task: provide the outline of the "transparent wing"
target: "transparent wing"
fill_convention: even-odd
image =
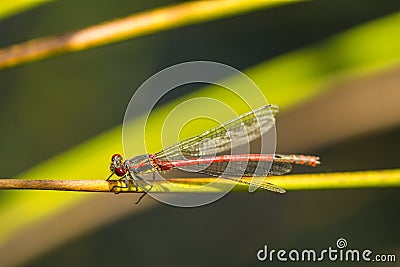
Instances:
[[[232,177],[236,178],[241,177],[261,177],[277,175],[282,175],[287,173],[291,171],[292,167],[291,163],[285,162],[273,162],[271,166],[271,162],[259,161],[260,162],[254,161],[242,162],[214,162],[210,164],[194,164],[186,166],[179,167],[180,170],[188,172],[200,173],[205,174],[211,176],[216,176],[224,178],[228,177]]]
[[[250,179],[246,177],[244,177],[237,180],[240,184],[241,183],[251,186],[249,187],[253,186],[257,187],[255,189],[259,187],[267,190],[279,193],[286,193],[286,190],[278,186],[268,182],[263,179]],[[231,179],[229,180],[233,180],[235,179]]]
[[[201,134],[177,143],[155,154],[156,158],[162,161],[174,159],[182,159],[190,157],[198,157],[219,154],[232,148],[232,146],[238,146],[259,138],[262,134],[267,132],[274,126],[275,120],[274,116],[280,111],[277,105],[266,105],[232,120],[210,129]]]
[[[292,168],[292,164],[285,162],[273,162],[272,166],[269,162],[258,162],[251,161],[247,162],[229,162],[229,166],[227,162],[216,162],[208,165],[202,164],[186,166],[180,170],[205,174],[207,175],[219,177],[244,184],[249,185],[252,192],[259,187],[274,192],[283,193],[287,192],[282,188],[270,183],[265,178],[266,176],[277,175],[281,175],[290,172]]]

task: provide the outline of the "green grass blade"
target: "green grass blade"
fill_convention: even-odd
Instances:
[[[392,67],[400,62],[400,38],[398,34],[400,30],[400,17],[397,13],[345,32],[314,46],[285,55],[251,68],[247,72],[263,90],[265,95],[271,103],[279,104],[283,109],[315,96],[338,79],[363,75],[376,71]],[[106,178],[108,173],[107,168],[110,154],[121,151],[121,134],[119,126],[38,166],[19,176],[24,178],[77,179],[97,179]],[[6,192],[3,197],[0,215],[0,244],[4,242],[20,229],[32,223],[61,212],[67,207],[79,203],[90,194],[84,194],[57,192]],[[179,101],[191,97],[206,96],[224,100],[228,105],[237,102],[235,98],[229,99],[224,92],[210,87],[180,99]],[[161,119],[172,106],[170,105],[157,111],[156,117]],[[153,124],[152,132],[158,133],[157,123]],[[161,145],[156,143],[152,149],[156,150]],[[194,134],[194,130],[189,130],[186,135]],[[139,135],[130,137],[140,141]],[[331,67],[327,68],[321,67],[326,65]],[[140,125],[139,121],[135,122]]]
[[[51,2],[53,0],[0,0],[0,20],[4,19],[6,18],[17,14],[47,3]]]

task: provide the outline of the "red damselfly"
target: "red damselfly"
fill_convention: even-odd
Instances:
[[[285,189],[265,181],[264,176],[281,175],[290,172],[293,164],[307,165],[315,167],[320,164],[319,157],[307,155],[259,154],[220,155],[232,148],[232,145],[239,146],[261,137],[262,133],[269,131],[274,125],[275,121],[274,116],[280,111],[277,105],[266,105],[232,120],[210,129],[201,134],[177,143],[157,153],[137,156],[124,161],[120,154],[113,154],[111,161],[110,169],[112,173],[108,179],[114,174],[121,179],[125,179],[126,185],[130,180],[138,191],[138,181],[145,183],[150,189],[141,188],[146,191],[150,190],[152,186],[151,182],[141,177],[142,174],[179,169],[189,172],[199,173],[231,180],[249,185],[254,185],[274,192],[285,193]],[[255,179],[249,180],[249,177],[261,177],[264,179]]]

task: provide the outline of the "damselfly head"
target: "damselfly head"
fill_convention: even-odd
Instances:
[[[119,154],[114,154],[111,159],[112,162],[118,161],[118,160],[122,162],[123,159],[121,155]]]
[[[122,156],[119,154],[114,154],[111,159],[110,170],[113,173],[120,177],[124,176],[126,174],[126,170],[124,165]]]

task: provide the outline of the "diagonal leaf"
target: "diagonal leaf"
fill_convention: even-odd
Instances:
[[[50,2],[52,0],[11,0],[13,1],[7,0],[0,0],[0,20],[28,10],[33,8]]]
[[[315,96],[337,79],[357,76],[392,67],[400,62],[400,39],[395,37],[399,31],[400,20],[399,15],[395,14],[343,33],[315,46],[282,56],[255,67],[246,72],[250,75],[261,88],[268,88],[264,92],[270,102],[276,103],[285,108]],[[84,179],[93,178],[100,179],[108,175],[107,167],[110,155],[121,150],[120,127],[117,127],[38,166],[20,176],[24,178],[37,178]],[[4,244],[15,232],[29,224],[60,212],[66,207],[76,204],[90,195],[55,192],[8,192],[3,199],[0,216],[0,244]],[[223,99],[228,105],[234,103],[235,99],[229,100],[223,92],[208,88],[185,98],[203,95]],[[157,117],[162,118],[173,106],[172,104],[157,111]],[[366,41],[368,35],[379,36],[374,40]],[[140,120],[145,119],[141,117],[136,123],[141,126]],[[382,43],[386,44],[385,49],[382,49]],[[196,130],[192,130],[189,134],[194,134]],[[321,68],[324,66],[331,66],[328,68]],[[131,136],[135,139],[139,136]]]
[[[152,33],[177,27],[231,16],[264,8],[292,2],[297,0],[278,1],[264,0],[219,0],[217,1],[194,1],[164,8],[160,8],[97,25],[73,32],[67,33],[52,37],[46,37],[39,39],[30,41],[0,50],[0,69],[14,66],[28,62],[35,61],[62,53],[68,53],[80,51]]]

